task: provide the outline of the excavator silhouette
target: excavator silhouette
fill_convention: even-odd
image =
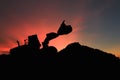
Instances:
[[[24,53],[20,51],[24,51],[28,52],[30,50],[36,51],[40,49],[41,45],[37,36],[37,34],[35,34],[33,35],[28,36],[28,44],[26,44],[26,39],[25,41],[24,39],[25,43],[24,45],[20,45],[19,41],[17,40],[18,47],[14,48],[10,50],[10,53],[14,54],[14,52],[18,53],[19,52]],[[57,33],[53,32],[48,33],[47,32],[46,37],[42,43],[43,48],[45,48],[50,47],[48,45],[50,41],[51,40],[56,38],[61,35],[66,35],[70,33],[71,31],[72,33],[72,26],[71,25],[67,25],[66,26],[65,21],[64,19],[57,31]]]

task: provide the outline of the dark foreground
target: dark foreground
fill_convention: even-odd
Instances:
[[[42,74],[43,75],[45,76],[52,75],[51,77],[53,77],[56,75],[60,77],[58,78],[65,77],[63,76],[70,78],[74,76],[72,75],[76,76],[76,78],[80,79],[84,76],[86,76],[93,75],[90,77],[94,77],[95,75],[95,74],[100,77],[103,77],[107,75],[105,74],[112,74],[112,76],[118,72],[120,71],[120,59],[112,54],[104,52],[100,50],[91,48],[86,46],[81,45],[77,42],[76,42],[69,44],[67,47],[62,50],[58,52],[56,48],[52,46],[45,48],[37,50],[25,45],[23,46],[14,48],[10,50],[10,54],[8,55],[1,55],[0,58],[0,67],[1,71],[9,73],[18,74],[22,74],[18,76],[23,76],[23,73],[26,77],[27,75],[25,74],[32,74],[27,77],[31,77],[35,74],[37,77],[40,76],[39,78],[43,77]],[[110,75],[107,77],[111,77]],[[84,79],[86,78],[88,77],[84,77]],[[44,77],[44,78],[48,78],[46,77]]]

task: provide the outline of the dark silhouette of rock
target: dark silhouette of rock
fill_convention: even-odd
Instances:
[[[77,42],[69,44],[66,48],[60,51],[59,54],[63,60],[63,62],[67,63],[66,64],[70,62],[68,61],[72,61],[69,63],[71,64],[71,62],[79,64],[85,65],[85,64],[89,65],[93,65],[97,64],[102,65],[116,65],[120,64],[120,59],[114,55],[106,52],[104,52],[100,50],[96,49],[81,45]],[[64,60],[63,58],[64,56]]]

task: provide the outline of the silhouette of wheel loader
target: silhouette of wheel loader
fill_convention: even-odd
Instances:
[[[65,19],[60,26],[57,32],[58,33],[52,32],[46,34],[46,38],[45,38],[44,42],[42,42],[43,47],[48,47],[49,41],[53,39],[59,37],[57,36],[69,34],[72,30],[72,26],[70,25],[66,25],[65,23]]]
[[[38,39],[37,35],[30,35],[32,36],[28,36],[28,46],[30,46],[30,47],[35,49],[39,49],[41,45]]]
[[[36,51],[40,50],[41,45],[38,38],[36,34],[28,36],[28,40],[27,38],[28,42],[27,44],[25,39],[24,42],[26,43],[24,45],[20,45],[19,41],[17,40],[18,47],[14,48],[10,50],[10,53],[22,53],[26,52],[27,53],[32,51],[30,50]],[[47,32],[46,37],[42,43],[43,48],[48,48],[49,46],[48,45],[50,41],[51,40],[58,37],[58,36],[63,35],[69,34],[72,30],[72,29],[71,25],[66,25],[65,23],[65,19],[60,26],[57,32],[58,33],[52,32],[48,33]]]

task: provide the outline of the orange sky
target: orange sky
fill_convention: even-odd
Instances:
[[[39,22],[39,23],[36,22],[33,24],[25,22],[27,23],[23,23],[16,27],[14,26],[12,24],[12,28],[13,26],[14,28],[6,30],[6,33],[11,35],[9,35],[9,39],[5,42],[7,42],[7,44],[3,44],[5,45],[0,48],[2,52],[3,50],[3,52],[7,50],[8,50],[13,47],[16,47],[17,45],[16,41],[19,40],[21,45],[25,44],[24,43],[24,40],[27,39],[28,36],[30,35],[37,34],[39,39],[40,43],[44,41],[42,40],[44,40],[47,33],[52,32],[57,32],[57,31],[59,27],[62,22],[62,20],[56,23],[51,23],[49,24],[49,21],[44,21],[43,19],[43,22]],[[77,34],[76,36],[77,27],[74,27],[73,25],[73,30],[70,34],[66,35],[59,36],[58,38],[51,40],[49,45],[54,46],[56,46],[57,49],[60,50],[64,48],[68,44],[77,40]],[[76,25],[76,23],[73,23],[78,21],[72,21],[74,22],[70,23]],[[68,21],[64,22],[69,25],[71,25],[68,23],[66,22]],[[46,24],[47,22],[48,24]]]
[[[0,12],[1,10],[0,17],[0,54],[7,53],[11,47],[12,48],[13,48],[17,46],[16,40],[19,40],[21,45],[24,44],[24,40],[25,38],[26,40],[29,35],[37,34],[40,42],[44,42],[43,41],[46,35],[46,33],[52,32],[56,32],[58,29],[60,25],[63,20],[66,20],[66,24],[71,25],[72,25],[73,29],[73,30],[70,34],[61,36],[51,41],[50,40],[50,45],[55,47],[59,50],[63,49],[68,44],[72,42],[78,42],[82,45],[86,45],[91,47],[100,49],[114,54],[118,56],[120,52],[119,48],[120,43],[117,42],[120,40],[118,33],[119,35],[120,30],[119,15],[119,5],[117,1],[118,0],[98,0],[100,1],[92,0],[70,0],[69,2],[64,0],[18,0],[7,0],[5,1],[1,1],[0,4]]]

